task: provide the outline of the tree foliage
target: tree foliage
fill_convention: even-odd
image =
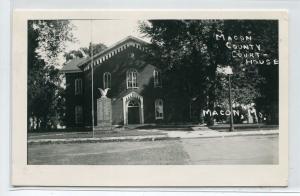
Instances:
[[[250,60],[251,58],[233,58],[231,54],[227,58],[229,59],[228,64],[234,68],[234,74],[232,78],[233,94],[233,101],[236,103],[250,104],[255,102],[258,111],[269,117],[269,123],[278,123],[278,99],[279,79],[278,64],[274,64],[273,60],[278,61],[278,21],[274,20],[243,20],[239,21],[235,20],[229,20],[224,22],[224,28],[222,31],[226,37],[235,35],[240,36],[251,36],[252,40],[246,43],[254,45],[256,44],[260,45],[260,51],[250,51],[251,52],[257,52],[260,54],[258,58],[256,55],[253,59],[266,61],[262,64],[258,63],[246,64],[246,60]],[[222,87],[217,89],[219,96],[218,95],[219,102],[226,100],[227,94],[223,92],[228,92],[228,81],[223,78]],[[240,41],[230,41],[236,44],[244,44]],[[241,52],[248,53],[249,51],[241,50]],[[269,59],[269,64],[267,61]]]
[[[222,20],[152,20],[144,22],[140,26],[140,31],[150,38],[151,44],[149,48],[151,52],[149,58],[153,64],[158,65],[163,70],[164,78],[164,83],[168,83],[169,98],[181,96],[182,104],[186,108],[190,107],[193,102],[193,109],[209,109],[213,110],[217,105],[228,105],[228,81],[227,77],[221,74],[217,73],[217,67],[232,66],[234,73],[232,80],[232,85],[233,99],[234,103],[250,104],[259,100],[266,104],[276,96],[276,90],[270,89],[278,89],[276,85],[277,80],[275,75],[279,72],[276,66],[264,66],[254,63],[250,65],[245,65],[245,58],[233,58],[232,51],[227,47],[226,43],[233,40],[216,40],[216,35],[222,33],[226,37],[236,35],[249,35],[253,38],[249,44],[261,44],[262,48],[261,53],[267,54],[267,58],[277,58],[278,42],[277,43],[278,35],[276,21]],[[269,104],[271,109],[274,104]],[[271,76],[267,74],[270,70]],[[212,119],[208,119],[210,124]],[[234,44],[242,44],[237,42]],[[271,90],[271,94],[267,89]]]
[[[61,52],[65,50],[67,42],[75,41],[72,32],[73,27],[69,21],[65,20],[30,20],[28,23],[28,91],[28,124],[29,128],[49,128],[55,126],[63,119],[64,103],[64,91],[61,85],[62,79],[60,76],[58,67],[60,67],[59,56]]]
[[[64,58],[65,56],[66,61],[69,61],[73,59],[78,58],[90,57],[91,55],[91,45],[90,43],[89,47],[82,47],[77,50],[72,50],[68,52],[64,53]],[[99,53],[107,48],[107,46],[102,43],[97,43],[99,44],[92,44],[93,52],[94,55],[98,53]]]
[[[152,60],[155,65],[160,65],[164,73],[164,83],[168,83],[170,97],[181,97],[183,101],[181,104],[185,107],[190,107],[190,104],[196,100],[201,108],[206,107],[213,109],[215,97],[215,85],[217,64],[224,61],[222,53],[224,52],[224,46],[219,42],[215,42],[214,37],[218,29],[222,28],[223,24],[223,21],[207,20],[152,20],[142,24],[140,28],[143,33],[151,38],[151,42]]]

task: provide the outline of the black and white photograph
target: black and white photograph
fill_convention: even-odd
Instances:
[[[28,164],[65,165],[164,165],[209,164],[278,164],[279,81],[278,38],[278,20],[177,20],[28,20],[28,77],[27,82]]]
[[[200,11],[134,11],[34,12],[18,11],[14,15],[13,54],[13,87],[12,180],[14,185],[101,186],[258,186],[283,186],[287,184],[288,111],[287,92],[288,71],[287,46],[287,13],[282,11],[267,12],[263,11]]]

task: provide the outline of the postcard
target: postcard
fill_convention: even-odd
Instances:
[[[237,186],[288,186],[288,13],[284,10],[13,10],[12,59],[12,186],[57,186],[146,187]]]

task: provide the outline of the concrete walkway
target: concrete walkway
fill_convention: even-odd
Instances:
[[[226,132],[222,132],[210,129],[205,126],[194,126],[196,127],[191,127],[191,131],[182,130],[171,131],[173,130],[155,129],[138,129],[141,133],[141,135],[135,136],[128,136],[108,137],[86,138],[74,138],[52,139],[40,139],[28,138],[28,144],[40,144],[63,143],[85,143],[106,142],[110,142],[133,141],[144,141],[167,140],[177,139],[200,138],[209,138],[228,137],[241,136],[264,135],[273,135],[278,134],[278,130],[274,129],[270,130],[256,130],[244,131]],[[154,133],[149,135],[143,135],[142,132],[148,132]]]
[[[167,131],[156,129],[150,130],[153,131],[155,134],[155,132],[164,133],[169,137],[175,137],[188,139],[186,138],[209,138],[214,137],[212,138],[219,137],[226,137],[239,136],[258,135],[269,135],[278,134],[278,130],[265,130],[245,131],[225,132],[221,132],[206,128],[193,127],[193,130],[195,131]],[[144,130],[139,130],[142,131]]]

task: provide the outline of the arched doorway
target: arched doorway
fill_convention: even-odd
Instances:
[[[140,121],[140,104],[138,99],[133,99],[129,101],[127,105],[128,117],[128,124],[138,124],[142,123]]]
[[[123,97],[123,107],[124,121],[124,125],[133,124],[142,124],[144,123],[143,106],[143,97],[139,95],[139,94],[135,92],[132,92],[127,95]]]

